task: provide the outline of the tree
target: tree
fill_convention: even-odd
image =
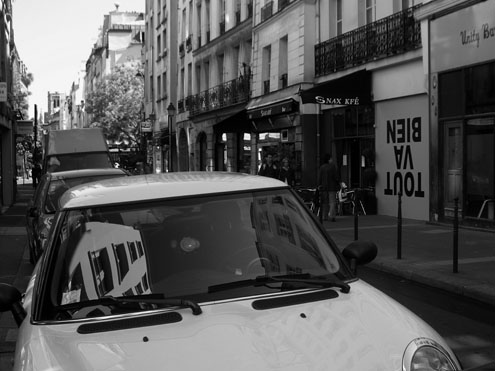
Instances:
[[[139,63],[132,65],[120,65],[115,67],[112,72],[96,85],[95,89],[87,96],[86,105],[86,111],[92,119],[90,126],[102,128],[107,139],[112,142],[125,143],[132,147],[138,147],[140,139],[140,124],[142,120],[142,105],[144,94],[144,80],[138,74],[142,74]]]
[[[29,117],[28,110],[29,112],[29,105],[28,98],[31,94],[28,89],[31,84],[34,80],[32,73],[28,73],[19,77],[14,81],[13,87],[13,91],[10,97],[14,110],[21,112],[24,118]]]

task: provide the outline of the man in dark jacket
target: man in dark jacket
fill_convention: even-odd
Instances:
[[[266,176],[267,177],[278,178],[279,172],[279,170],[277,166],[273,163],[273,156],[270,154],[268,154],[265,159],[259,170],[258,175]]]
[[[323,163],[319,169],[318,178],[318,183],[321,199],[321,211],[323,216],[323,220],[328,220],[329,216],[332,222],[336,222],[336,195],[341,183],[339,173],[336,165],[333,159],[329,154],[325,154]]]

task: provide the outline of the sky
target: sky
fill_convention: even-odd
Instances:
[[[99,33],[99,29],[103,24],[104,15],[115,9],[115,3],[119,3],[119,10],[145,12],[145,0],[12,0],[13,13],[12,18],[15,42],[20,58],[34,79],[29,88],[31,94],[29,98],[29,118],[34,117],[34,105],[37,104],[38,114],[47,111],[47,92],[69,93],[72,83],[76,80],[79,71],[83,69]]]

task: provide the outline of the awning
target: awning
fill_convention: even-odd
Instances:
[[[247,106],[247,115],[250,120],[254,120],[276,115],[294,113],[298,111],[298,104],[299,98],[298,94],[300,87],[299,85],[295,85],[282,90],[280,90],[252,99]]]
[[[253,128],[250,121],[247,119],[246,108],[239,111],[217,123],[213,126],[214,132],[219,133],[243,133],[241,132],[249,133],[253,132]]]
[[[300,92],[301,99],[303,104],[309,103],[331,105],[364,105],[372,103],[371,94],[371,72],[365,70],[361,70],[337,79],[322,83],[311,88]]]

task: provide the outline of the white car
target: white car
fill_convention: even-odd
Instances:
[[[354,272],[355,265],[369,263],[377,254],[373,243],[354,242],[341,253],[322,226],[296,193],[284,183],[270,178],[236,173],[174,173],[116,178],[75,187],[63,195],[48,240],[47,247],[36,266],[25,296],[12,286],[0,285],[0,310],[11,310],[20,327],[16,348],[14,370],[325,370],[364,371],[461,370],[459,362],[444,340],[427,324],[407,309],[357,277]]]

